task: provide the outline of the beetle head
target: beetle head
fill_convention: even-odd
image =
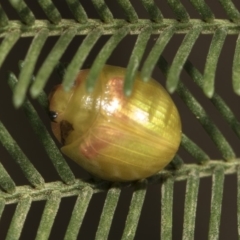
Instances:
[[[51,120],[52,129],[54,134],[60,143],[61,141],[62,143],[61,130],[61,122],[64,121],[64,114],[67,108],[69,102],[73,93],[73,90],[67,91],[64,90],[62,86],[63,85],[59,85],[55,86],[49,95],[48,100],[49,98],[49,116]]]

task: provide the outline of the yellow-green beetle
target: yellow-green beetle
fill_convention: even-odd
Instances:
[[[86,170],[90,173],[105,180],[116,181],[128,181],[142,179],[150,176],[156,173],[162,169],[171,161],[179,147],[181,136],[181,123],[178,111],[170,96],[162,86],[153,79],[146,83],[141,80],[139,72],[136,76],[133,91],[130,97],[126,97],[123,92],[123,86],[126,69],[113,66],[105,65],[100,74],[94,91],[91,93],[86,92],[85,81],[90,69],[80,71],[74,85],[70,91],[65,92],[61,85],[56,86],[49,97],[49,109],[52,122],[52,129],[55,136],[63,145],[61,149],[64,154],[75,161]]]

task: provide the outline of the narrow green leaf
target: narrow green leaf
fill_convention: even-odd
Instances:
[[[70,90],[76,78],[78,73],[91,50],[97,41],[100,37],[102,33],[103,32],[99,29],[95,29],[97,30],[94,30],[88,34],[82,43],[79,47],[77,51],[72,60],[68,66],[64,75],[63,86],[66,91]]]
[[[223,117],[226,122],[227,122],[238,137],[239,139],[240,137],[240,123],[237,118],[228,106],[223,100],[221,97],[215,94],[211,100],[211,101]]]
[[[8,33],[1,43],[0,48],[0,68],[4,61],[7,56],[19,38],[20,36],[20,32],[18,31],[14,31],[9,33]]]
[[[148,56],[143,65],[141,72],[141,76],[143,81],[147,82],[150,78],[154,68],[156,65],[160,55],[161,55],[166,46],[172,37],[174,33],[175,28],[173,27],[168,27],[170,28],[166,28],[158,38],[156,42],[150,52]]]
[[[87,14],[81,4],[78,0],[66,0],[67,5],[68,3],[69,8],[73,14],[76,21],[80,22],[81,23],[86,23],[88,21],[88,17]]]
[[[37,240],[45,240],[49,238],[54,221],[57,214],[61,199],[60,194],[58,191],[53,191],[55,192],[52,192],[47,201],[45,206],[44,211],[42,215],[40,224],[37,232],[36,239]]]
[[[0,162],[0,187],[6,191],[6,192],[10,193],[14,193],[16,189],[15,187],[16,187],[14,182],[13,180]]]
[[[196,216],[196,210],[198,199],[199,179],[199,172],[195,171],[191,171],[193,172],[190,172],[188,180],[187,179],[187,184],[185,197],[184,214],[183,231],[183,235],[182,240],[194,239],[195,220]]]
[[[155,4],[153,0],[141,0],[142,4],[148,13],[149,16],[152,21],[157,22],[161,22],[163,20],[163,16],[160,10],[157,5],[158,4]]]
[[[124,84],[124,92],[126,96],[130,96],[132,92],[136,74],[144,53],[146,46],[151,34],[152,29],[149,27],[145,28],[144,28],[142,32],[139,34],[131,55],[129,60],[126,72]]]
[[[211,207],[210,223],[209,227],[208,238],[210,240],[218,240],[219,238],[220,224],[222,205],[223,192],[224,180],[224,170],[223,168],[219,166],[214,171],[214,173],[212,179],[212,188]]]
[[[187,151],[197,160],[199,164],[205,164],[209,162],[210,158],[200,147],[191,140],[184,134],[182,134],[181,146],[183,146],[186,150]]]
[[[9,20],[6,14],[1,5],[0,3],[0,27],[6,27],[8,25],[9,21]]]
[[[214,92],[214,84],[216,71],[217,65],[219,58],[225,39],[227,35],[227,29],[223,28],[219,29],[217,29],[213,37],[209,50],[205,66],[203,78],[204,83],[203,86],[203,90],[206,96],[210,98],[213,96]]]
[[[106,23],[109,23],[113,21],[113,16],[110,10],[104,0],[91,0],[95,8],[99,15],[101,20]]]
[[[165,169],[174,170],[178,170],[183,167],[184,163],[182,159],[179,155],[175,155],[173,159],[171,161],[165,168]]]
[[[203,20],[207,22],[211,22],[213,21],[215,17],[213,13],[209,7],[206,3],[205,0],[190,0],[190,2],[191,2],[193,6],[202,18]]]
[[[168,3],[172,10],[176,16],[177,20],[179,20],[181,22],[188,22],[190,19],[189,15],[186,10],[185,8],[180,1],[181,0],[167,0]]]
[[[172,239],[172,235],[173,215],[173,197],[174,179],[171,177],[167,177],[169,178],[165,179],[162,185],[161,191],[162,195],[161,204],[161,239]]]
[[[145,180],[141,182],[139,182],[137,183],[132,198],[128,214],[126,221],[124,230],[123,235],[121,239],[124,240],[129,240],[134,239],[135,234],[140,216],[141,212],[145,197],[146,191],[147,181]]]
[[[16,107],[20,107],[22,104],[26,95],[27,90],[31,80],[35,65],[41,52],[43,46],[48,36],[49,31],[45,29],[43,29],[39,31],[39,32],[35,37],[32,42],[25,58],[23,66],[20,72],[19,79],[19,81],[15,89],[14,88],[13,102],[15,106]]]
[[[129,0],[117,0],[117,1],[119,5],[123,10],[126,16],[127,21],[131,23],[136,23],[138,20],[138,16],[134,8],[130,2]]]
[[[1,217],[5,207],[5,200],[1,198],[0,199],[0,219],[1,221]]]
[[[237,169],[237,219],[238,235],[238,239],[240,239],[240,166],[238,166]],[[1,217],[1,213],[0,215]]]
[[[75,204],[69,224],[65,235],[64,240],[73,240],[77,239],[78,234],[88,207],[93,194],[93,189],[89,187],[85,187],[78,196],[77,200]]]
[[[155,22],[160,22],[164,19],[163,18],[162,14],[160,10],[153,0],[141,0],[142,3],[144,7],[147,11],[149,15],[151,20]]]
[[[108,192],[107,196],[105,200],[104,205],[100,219],[100,220],[96,234],[95,240],[108,239],[108,237],[109,233],[113,218],[120,194],[120,188],[116,187],[113,186]]]
[[[50,21],[55,24],[58,24],[61,20],[61,15],[57,8],[56,7],[51,0],[38,0],[38,2],[41,7]]]
[[[183,40],[183,41],[176,54],[173,60],[173,62],[169,70],[166,82],[166,86],[169,92],[172,93],[176,90],[179,80],[180,74],[185,63],[192,49],[192,48],[196,41],[202,29],[201,26],[194,26],[187,34]]]
[[[107,60],[110,56],[113,51],[117,46],[122,39],[129,33],[129,31],[128,27],[125,27],[120,29],[113,35],[111,37],[104,46],[101,50],[98,55],[95,59],[92,66],[90,71],[87,77],[86,83],[86,87],[89,92],[93,91],[95,84],[98,78],[98,76],[103,67]]]
[[[239,12],[232,1],[233,0],[219,0],[219,1],[226,12],[230,20],[234,22],[239,23],[240,21],[240,14]]]
[[[12,157],[15,162],[19,165],[23,172],[25,176],[32,185],[36,187],[40,187],[44,185],[44,180],[40,174],[35,168],[29,160],[22,151],[18,145],[11,136],[7,130],[4,126],[0,120],[0,141],[4,147],[9,153]]]
[[[232,77],[233,85],[233,89],[236,94],[240,96],[240,64],[240,34],[239,34],[237,39],[236,44],[234,55],[232,70]]]
[[[8,234],[7,232],[6,240],[8,240],[19,239],[25,222],[28,212],[30,208],[31,204],[32,201],[30,197],[26,195],[22,198],[20,200],[18,204],[13,217],[10,225],[8,229]]]
[[[13,7],[17,12],[22,22],[28,25],[32,25],[35,21],[35,17],[31,10],[30,9],[23,0],[9,0],[9,1]]]
[[[30,92],[33,98],[36,98],[40,93],[43,89],[46,83],[48,78],[54,69],[62,55],[63,55],[66,49],[72,40],[76,33],[76,29],[72,28],[73,29],[66,30],[61,36],[53,48],[37,73],[35,81],[30,89]]]

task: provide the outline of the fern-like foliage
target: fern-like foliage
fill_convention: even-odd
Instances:
[[[173,239],[173,204],[174,182],[186,180],[186,188],[184,208],[182,239],[194,239],[199,187],[201,178],[211,176],[212,180],[210,216],[208,234],[208,239],[218,239],[219,235],[225,174],[237,174],[238,186],[240,185],[240,163],[229,141],[209,115],[196,96],[180,78],[184,69],[196,86],[200,88],[238,138],[240,138],[240,123],[227,103],[215,91],[215,81],[218,62],[226,37],[239,34],[240,13],[231,0],[219,0],[218,6],[226,14],[226,19],[216,19],[214,9],[208,6],[207,1],[201,0],[189,0],[189,5],[178,0],[155,1],[151,0],[140,0],[133,4],[128,0],[116,0],[108,3],[103,0],[89,0],[98,15],[98,19],[88,18],[87,4],[79,0],[64,0],[71,13],[72,19],[63,19],[56,3],[50,0],[39,0],[33,3],[21,0],[8,0],[8,4],[0,3],[0,68],[3,66],[15,44],[25,37],[32,37],[24,59],[20,64],[18,77],[10,70],[7,77],[8,83],[13,93],[13,98],[5,101],[11,101],[15,107],[23,109],[32,128],[39,139],[60,178],[60,181],[47,182],[10,133],[6,126],[0,121],[0,142],[20,168],[30,185],[19,186],[8,173],[4,165],[0,162],[0,218],[8,204],[18,204],[6,234],[6,240],[19,239],[32,204],[36,201],[46,201],[39,225],[36,231],[36,239],[49,239],[62,198],[72,196],[77,197],[65,234],[64,239],[77,239],[82,224],[92,198],[98,191],[107,193],[94,239],[107,239],[122,190],[129,187],[134,189],[123,231],[118,239],[134,239],[147,190],[150,185],[161,183],[161,220],[159,224],[161,239]],[[63,84],[66,90],[70,88],[78,73],[96,44],[103,35],[110,35],[94,60],[86,83],[88,91],[93,89],[99,72],[123,39],[130,35],[136,35],[137,37],[128,62],[124,86],[124,90],[127,95],[131,94],[136,72],[140,70],[143,81],[147,81],[155,69],[160,69],[165,77],[167,90],[171,93],[176,92],[214,143],[221,155],[221,160],[212,160],[212,156],[205,151],[183,132],[181,146],[195,159],[195,163],[187,164],[177,155],[167,169],[148,179],[135,183],[123,184],[103,182],[94,182],[77,179],[52,138],[31,100],[27,99],[28,91],[31,98],[35,98],[47,115],[47,97],[44,91],[52,73],[61,60],[69,45],[77,35],[83,35],[85,40],[75,49],[75,53],[66,68],[62,68]],[[213,36],[211,42],[202,74],[189,59],[192,50],[199,37],[206,34]],[[235,94],[240,95],[240,42],[238,37],[232,59],[232,85]],[[185,35],[170,65],[165,58],[164,52],[171,40],[178,34]],[[53,36],[59,37],[38,70],[36,67],[45,44]],[[38,19],[29,4],[35,5],[44,12],[46,19]],[[168,6],[175,18],[166,18],[162,9],[162,2]],[[145,19],[138,17],[137,5],[141,5],[148,15]],[[149,52],[144,52],[153,34],[157,38]],[[237,224],[240,228],[240,191],[238,191]],[[12,20],[8,15],[7,8],[17,12],[18,20]],[[119,10],[125,15],[124,19],[115,18],[112,8]],[[199,18],[192,19],[189,7],[194,9]],[[15,52],[17,61],[13,64],[17,65],[19,60]]]

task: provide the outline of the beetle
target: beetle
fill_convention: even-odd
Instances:
[[[86,89],[85,82],[90,69],[80,70],[74,85],[69,91],[65,91],[61,84],[55,87],[49,96],[49,110],[52,130],[55,136],[62,145],[61,151],[67,156],[73,160],[90,173],[100,178],[111,181],[129,181],[142,179],[150,176],[162,170],[172,159],[176,153],[179,147],[181,139],[181,120],[177,109],[173,101],[167,92],[156,80],[150,79],[146,84],[141,80],[140,73],[136,74],[133,90],[131,96],[125,96],[123,90],[124,79],[126,74],[126,69],[120,67],[105,65],[101,71],[98,78],[95,89],[90,94]]]

